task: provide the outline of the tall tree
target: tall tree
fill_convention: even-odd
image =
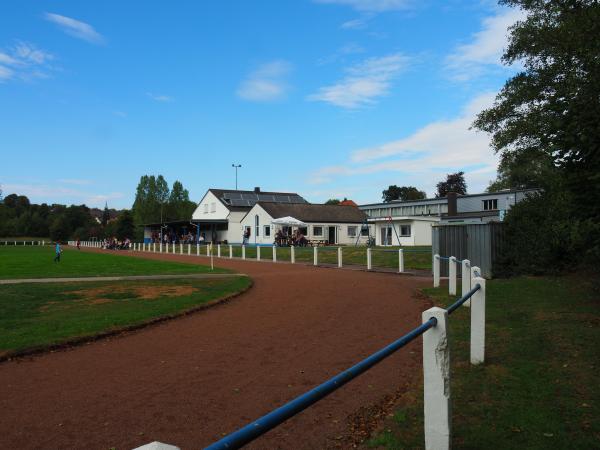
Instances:
[[[437,191],[436,198],[441,198],[446,197],[449,192],[454,192],[463,195],[467,193],[467,187],[463,171],[452,173],[453,174],[448,174],[445,181],[442,181],[437,184]]]
[[[382,191],[382,197],[384,202],[389,202],[395,200],[400,200],[404,201],[425,199],[427,194],[423,191],[419,191],[416,187],[412,186],[405,186],[399,187],[396,185],[390,185],[386,190]]]
[[[339,205],[341,200],[332,198],[333,199],[329,199],[323,204],[330,205]]]
[[[104,227],[107,224],[110,218],[110,213],[108,209],[107,202],[105,202],[105,207],[102,214],[101,223]]]

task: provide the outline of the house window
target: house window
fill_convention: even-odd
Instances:
[[[208,204],[204,204],[204,214],[208,213]]]
[[[323,227],[321,226],[313,226],[313,236],[318,237],[322,237],[323,235]]]
[[[411,236],[411,225],[401,225],[400,228],[400,236],[403,237],[407,237]]]
[[[270,237],[270,225],[265,225],[264,228],[264,236],[266,237]]]
[[[259,225],[259,216],[257,215],[255,215],[255,236],[258,237],[259,235],[260,226]]]
[[[355,226],[348,226],[347,229],[347,233],[348,237],[356,237],[357,227]]]
[[[216,212],[216,202],[212,202],[211,205],[211,211],[212,213]]]
[[[308,227],[299,227],[298,230],[299,233],[306,237],[308,234]]]
[[[361,236],[364,237],[368,237],[369,235],[369,229],[368,225],[362,225],[361,228]]]
[[[498,203],[497,199],[490,199],[488,200],[483,200],[483,210],[486,211],[493,210],[497,210],[498,208]]]

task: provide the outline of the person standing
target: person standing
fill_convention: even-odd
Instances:
[[[60,258],[62,251],[60,244],[61,243],[57,241],[56,243],[55,250],[55,256],[54,261],[55,263],[60,262]]]
[[[78,238],[76,244],[78,250],[80,250],[80,241]]]

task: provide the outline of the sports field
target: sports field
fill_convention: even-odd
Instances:
[[[169,261],[150,260],[108,253],[96,253],[68,250],[64,252],[60,263],[53,263],[53,249],[40,247],[2,247],[0,251],[0,279],[86,277],[144,275],[174,275],[182,277],[177,279],[102,281],[85,282],[0,284],[0,358],[20,352],[45,348],[90,338],[95,336],[133,327],[200,307],[216,300],[230,296],[249,287],[251,280],[244,276],[198,279],[185,277],[200,274],[210,277],[214,273],[230,272],[220,268],[212,272],[209,267]]]

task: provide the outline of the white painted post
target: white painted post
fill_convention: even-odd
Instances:
[[[183,243],[180,242],[180,254],[183,254]]]
[[[231,259],[233,258],[232,245],[229,245],[229,258]]]
[[[256,248],[256,260],[259,261],[261,260],[261,253],[260,251],[261,249],[259,245],[257,245]]]
[[[438,307],[434,307],[422,312],[422,323],[426,322],[433,317],[437,319],[437,324],[423,334],[423,361],[424,383],[424,421],[425,449],[430,450],[445,450],[450,449],[451,417],[450,388],[450,358],[447,333],[448,314],[446,310]]]
[[[175,446],[159,442],[160,441],[155,441],[148,444],[143,445],[132,450],[180,450],[180,448]]]
[[[272,260],[273,262],[277,262],[277,258],[276,247],[277,246],[273,245],[272,250]]]
[[[372,251],[371,247],[367,247],[367,270],[372,270]]]
[[[163,244],[161,241],[159,244],[159,253],[163,253]]]
[[[448,282],[449,290],[449,295],[456,295],[457,289],[457,261],[456,257],[452,256],[449,259],[449,284]]]
[[[196,256],[199,256],[200,254],[200,246],[198,242],[196,245]]]
[[[213,244],[211,243],[210,243],[206,245],[206,256],[210,256],[210,251],[209,247]]]
[[[314,246],[316,247],[313,247],[313,265],[316,266],[318,265],[318,247]]]
[[[191,244],[188,243],[187,253],[189,257],[190,254],[191,256]]]
[[[153,250],[152,250],[155,254],[156,252],[156,244],[157,243],[153,242]]]
[[[172,253],[175,254],[176,254],[176,244],[174,241],[172,244]]]
[[[485,314],[486,280],[481,277],[474,277],[472,286],[480,285],[480,289],[477,290],[472,297],[471,314],[471,330],[470,353],[470,358],[471,364],[475,365],[483,363],[485,358]]]
[[[464,259],[461,266],[461,276],[462,280],[461,291],[461,295],[463,296],[472,288],[470,283],[471,279],[470,266],[470,260]],[[467,306],[466,304],[470,302],[465,302],[462,306]]]
[[[245,245],[242,245],[242,259],[246,260],[245,259],[246,257],[245,253],[245,249],[246,249]]]
[[[399,273],[403,273],[404,271],[404,251],[403,249],[399,249]]]
[[[167,241],[166,246],[166,253],[169,253],[169,244]]]
[[[45,240],[43,240],[42,243],[43,246],[45,246]]]
[[[439,254],[435,254],[433,260],[433,276],[434,280],[433,283],[433,287],[435,288],[440,286],[440,256]]]
[[[343,266],[343,260],[342,247],[338,247],[338,259],[338,268],[342,268]]]
[[[469,272],[470,278],[470,288],[472,288],[475,284],[473,280],[475,278],[480,274],[480,268],[476,266],[472,266],[470,269],[470,274]],[[471,298],[464,303],[465,307],[470,307],[471,305]]]
[[[293,246],[290,247],[291,257],[291,263],[294,264],[295,264],[295,247]]]

